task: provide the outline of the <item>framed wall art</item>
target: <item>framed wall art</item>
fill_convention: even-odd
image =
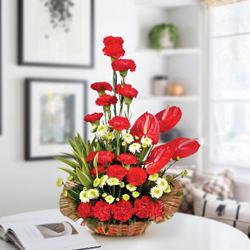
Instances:
[[[2,133],[2,1],[0,0],[0,136]]]
[[[18,63],[22,65],[38,66],[73,67],[78,67],[89,68],[93,67],[94,54],[93,49],[94,37],[94,0],[18,0],[18,17],[19,32],[18,47]]]
[[[25,160],[33,160],[52,159],[57,156],[62,152],[69,152],[68,139],[74,136],[78,133],[86,138],[86,128],[84,127],[83,118],[87,111],[87,97],[86,82],[82,80],[47,79],[26,79],[25,82]]]

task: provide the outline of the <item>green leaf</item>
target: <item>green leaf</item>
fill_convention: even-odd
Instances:
[[[75,169],[75,168],[79,167],[79,164],[74,161],[70,160],[65,157],[61,156],[57,157],[56,156],[56,160],[60,161]]]
[[[92,181],[91,177],[87,176],[84,172],[77,168],[76,171],[77,176],[82,185],[83,185],[88,188],[91,186],[92,182]]]
[[[61,170],[67,173],[71,176],[76,180],[79,181],[79,180],[76,173],[73,171],[69,169],[61,167],[62,168],[58,168]]]

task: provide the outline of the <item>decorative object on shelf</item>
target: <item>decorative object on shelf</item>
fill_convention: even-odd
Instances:
[[[167,171],[174,163],[197,152],[200,145],[195,139],[177,138],[163,145],[156,146],[159,140],[159,134],[169,131],[178,123],[182,114],[180,109],[174,106],[163,110],[155,115],[146,112],[138,118],[131,127],[130,120],[130,109],[133,99],[137,97],[138,91],[125,81],[129,71],[133,72],[137,67],[132,59],[120,59],[124,54],[122,37],[104,37],[104,54],[110,57],[113,71],[113,86],[107,82],[95,82],[90,87],[98,93],[96,105],[103,107],[103,112],[85,115],[84,120],[91,124],[92,139],[88,141],[83,140],[79,134],[69,140],[73,152],[56,158],[68,166],[60,168],[70,175],[65,183],[60,177],[57,182],[58,187],[64,186],[60,201],[60,207],[62,214],[74,220],[83,218],[85,223],[94,233],[110,236],[129,236],[142,234],[152,221],[158,223],[168,219],[176,212],[181,202],[181,190],[178,179],[186,175],[188,171],[184,170],[175,175],[169,175]]]
[[[244,1],[247,1],[245,0],[200,0],[202,4],[210,6],[216,6],[229,4],[236,3]]]
[[[176,26],[172,24],[160,24],[155,26],[150,30],[149,35],[149,39],[151,48],[157,49],[172,48],[176,48],[178,44],[179,35],[178,34],[178,30]]]
[[[162,133],[160,134],[160,138],[163,143],[165,143],[174,139],[174,138],[181,137],[182,135],[181,131],[179,129],[175,128],[171,130],[166,133]]]
[[[2,21],[2,14],[1,16],[2,10],[2,0],[0,0],[0,136],[2,133],[2,24],[1,19]]]
[[[22,65],[37,66],[60,67],[75,67],[92,68],[94,57],[93,51],[94,37],[94,0],[19,0],[18,3],[19,18],[18,63]]]
[[[77,132],[79,132],[86,137],[86,127],[82,128],[82,121],[81,117],[87,112],[87,97],[86,82],[83,80],[49,79],[26,79],[25,104],[25,112],[26,116],[25,121],[25,137],[25,160],[34,160],[53,159],[60,152],[69,152],[68,139],[70,138]]]
[[[152,93],[153,95],[157,95],[161,96],[162,95],[166,95],[166,89],[168,82],[168,78],[167,76],[159,75],[154,77],[153,76],[151,88],[152,89]]]
[[[178,82],[171,82],[173,83],[169,83],[169,85],[167,87],[167,94],[171,96],[180,96],[184,95],[184,88],[183,84],[182,84]]]

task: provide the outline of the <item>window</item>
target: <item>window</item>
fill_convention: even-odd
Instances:
[[[221,165],[250,167],[250,1],[244,1],[240,3],[211,8],[209,11],[209,67],[210,105],[210,161],[217,165]]]

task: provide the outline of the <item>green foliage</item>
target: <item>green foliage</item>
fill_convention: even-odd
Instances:
[[[178,34],[178,30],[176,26],[172,24],[161,24],[154,26],[150,31],[149,36],[150,44],[151,48],[158,49],[162,49],[162,47],[160,43],[161,37],[163,32],[167,30],[168,31],[170,35],[170,39],[174,46],[175,47],[177,47],[178,43],[178,38],[179,38]]]

